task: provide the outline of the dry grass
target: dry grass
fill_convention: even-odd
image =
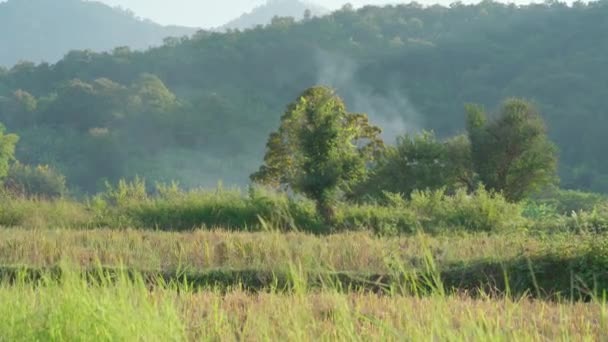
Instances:
[[[608,335],[608,311],[604,299],[595,298],[591,302],[543,301],[526,298],[446,293],[438,286],[423,294],[406,296],[396,288],[381,295],[340,289],[339,285],[328,284],[321,288],[307,288],[305,276],[300,271],[314,269],[367,272],[389,271],[389,260],[401,260],[407,269],[423,266],[425,257],[432,257],[439,265],[480,260],[502,260],[523,255],[532,256],[556,249],[566,256],[592,237],[570,235],[543,237],[524,234],[504,235],[473,234],[384,238],[365,233],[347,233],[321,237],[302,233],[201,231],[181,233],[101,229],[88,231],[0,229],[0,264],[39,267],[61,265],[66,271],[59,282],[49,275],[39,282],[26,278],[21,281],[0,281],[0,340],[96,340],[257,341],[261,340],[298,341],[600,341]],[[273,287],[255,294],[235,288],[194,288],[161,282],[153,287],[141,278],[107,276],[98,282],[77,271],[78,267],[97,266],[99,261],[106,266],[120,265],[137,270],[173,270],[188,267],[198,270],[221,268],[279,270],[293,270],[293,288],[286,292]]]
[[[347,233],[321,237],[302,233],[288,233],[268,232],[252,233],[216,231],[197,231],[182,233],[100,229],[83,231],[79,230],[48,230],[0,229],[0,264],[12,266],[44,267],[57,265],[62,259],[84,266],[96,266],[99,262],[106,267],[120,265],[135,269],[168,271],[180,268],[187,268],[199,270],[221,268],[277,270],[297,263],[310,270],[318,269],[339,271],[382,272],[387,271],[387,258],[401,260],[406,267],[416,267],[421,263],[423,255],[430,251],[433,258],[439,265],[456,262],[465,263],[476,260],[505,260],[522,255],[533,256],[549,249],[559,249],[566,252],[577,247],[584,238],[574,236],[545,238],[522,235],[497,235],[475,234],[432,236],[423,235],[391,238],[378,237],[368,233]]]
[[[193,339],[218,340],[299,340],[310,341],[314,340],[377,341],[400,340],[423,341],[427,340],[444,341],[598,341],[608,335],[605,304],[595,303],[551,303],[522,299],[517,301],[505,300],[474,300],[465,296],[451,297],[432,296],[428,298],[406,297],[381,297],[364,294],[346,294],[330,293],[291,295],[266,294],[250,295],[240,292],[234,292],[224,295],[208,292],[181,297],[178,301],[186,318],[188,335]]]

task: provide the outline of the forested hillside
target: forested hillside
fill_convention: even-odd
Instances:
[[[464,131],[465,102],[481,103],[493,110],[503,99],[514,96],[526,98],[536,103],[560,152],[562,186],[608,192],[608,161],[604,158],[605,144],[604,133],[608,125],[608,69],[605,62],[608,51],[608,2],[571,5],[553,3],[520,7],[485,1],[481,4],[423,7],[417,4],[381,7],[367,7],[356,11],[347,6],[331,15],[295,23],[289,19],[277,19],[270,25],[240,32],[217,33],[199,32],[190,38],[170,39],[162,46],[142,53],[123,48],[104,53],[72,52],[55,65],[22,63],[0,72],[0,121],[21,138],[17,148],[17,159],[26,164],[52,164],[65,174],[70,185],[89,191],[96,190],[102,181],[141,175],[152,181],[176,179],[186,186],[214,184],[219,178],[228,184],[244,184],[259,165],[268,133],[275,129],[286,106],[304,89],[318,83],[334,87],[352,111],[368,113],[372,122],[385,128],[384,137],[388,143],[404,133],[432,128],[440,138]]]
[[[55,62],[64,56],[68,51],[78,49],[90,49],[94,51],[103,51],[110,50],[118,46],[128,46],[139,50],[160,45],[165,37],[191,35],[196,29],[181,27],[164,27],[155,23],[137,18],[130,12],[112,8],[99,2],[75,0],[9,0],[5,2],[0,2],[0,65],[11,66],[22,60],[41,62]]]
[[[259,25],[269,25],[274,17],[291,17],[296,20],[307,19],[313,16],[320,16],[329,13],[329,10],[309,2],[297,0],[269,0],[266,4],[256,7],[251,12],[246,13],[222,26],[222,29],[240,29],[240,30],[253,28]]]

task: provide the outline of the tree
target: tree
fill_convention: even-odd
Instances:
[[[349,191],[352,186],[366,177],[368,167],[376,154],[383,146],[380,136],[381,130],[377,127],[370,125],[367,116],[363,114],[348,113],[342,100],[330,88],[318,86],[308,89],[289,107],[281,119],[281,124],[277,132],[272,133],[269,138],[263,166],[250,177],[254,182],[287,188],[313,199],[317,204],[318,211],[328,224],[332,223],[335,213],[335,202],[340,193]]]
[[[12,96],[6,97],[0,97],[0,120],[5,124],[12,129],[30,126],[34,124],[36,111],[38,104],[37,99],[28,92],[22,90],[18,90],[12,93]]]
[[[489,121],[482,107],[475,105],[467,105],[467,128],[471,144],[471,154],[474,168],[480,179],[488,189],[503,192],[506,198],[512,201],[518,201],[541,187],[546,186],[556,181],[557,155],[557,149],[548,138],[544,121],[532,104],[520,99],[509,99],[503,103],[498,117]]]
[[[388,191],[401,194],[408,197],[416,190],[429,189],[433,190],[444,188],[451,192],[461,188],[472,189],[473,175],[470,153],[470,143],[467,137],[460,135],[444,141],[438,140],[433,132],[424,132],[417,135],[406,135],[398,138],[396,146],[387,148],[370,178],[359,186],[354,195],[359,198],[366,196],[378,197],[382,195],[383,191]]]
[[[14,159],[15,147],[19,139],[17,135],[13,134],[5,134],[5,127],[0,123],[0,180],[2,180],[7,174],[9,167],[9,163]]]

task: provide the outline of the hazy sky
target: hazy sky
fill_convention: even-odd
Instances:
[[[249,11],[253,8],[266,2],[266,0],[97,0],[115,6],[120,5],[121,7],[130,9],[141,17],[151,19],[162,24],[174,24],[207,28],[219,26],[223,24],[245,12]],[[395,0],[317,0],[312,2],[330,9],[336,9],[349,2],[356,6],[367,4],[383,4],[400,2]],[[449,0],[437,0],[440,2],[449,3]],[[427,1],[419,0],[418,2],[424,3]]]

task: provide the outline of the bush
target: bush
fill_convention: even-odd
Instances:
[[[16,162],[10,166],[7,176],[4,181],[4,186],[6,190],[13,194],[28,197],[51,198],[56,198],[64,196],[67,192],[66,180],[64,176],[52,168],[46,165],[41,165],[34,167]]]
[[[114,227],[131,227],[154,228],[165,230],[188,230],[201,227],[246,230],[259,230],[269,226],[280,230],[293,230],[300,229],[318,233],[324,228],[315,212],[314,202],[303,199],[295,199],[284,194],[280,194],[256,187],[251,187],[247,195],[236,189],[223,189],[219,187],[214,190],[195,189],[187,191],[181,190],[177,184],[157,184],[154,196],[147,194],[144,180],[137,179],[132,182],[122,181],[115,187],[108,185],[107,190],[90,201],[89,206],[96,214],[99,222],[103,225]]]
[[[93,215],[87,210],[86,206],[80,203],[62,198],[56,199],[50,199],[28,198],[18,196],[5,192],[0,192],[0,226],[12,227],[35,228],[72,228],[81,229],[95,227],[97,226]]]
[[[419,216],[423,229],[430,232],[447,229],[461,229],[469,231],[483,231],[487,232],[496,231],[507,231],[525,227],[528,223],[522,214],[523,210],[520,204],[509,203],[502,195],[480,188],[470,195],[463,190],[458,190],[454,196],[447,196],[443,190],[433,191],[417,191],[412,194],[410,205]]]
[[[314,201],[275,192],[261,187],[252,187],[246,195],[238,190],[227,190],[220,188],[213,190],[197,189],[183,192],[177,185],[157,185],[154,196],[147,194],[144,181],[136,180],[132,183],[121,181],[116,188],[109,186],[106,192],[96,197],[89,205],[96,214],[100,225],[115,227],[129,226],[167,230],[188,230],[201,227],[246,230],[261,230],[269,227],[286,231],[301,230],[316,233],[324,233],[332,231],[347,231],[370,230],[376,233],[392,235],[419,231],[436,232],[455,229],[486,232],[511,230],[524,227],[529,223],[522,215],[522,207],[518,204],[509,203],[500,195],[480,189],[472,194],[461,191],[450,197],[442,190],[413,192],[411,200],[405,200],[398,194],[384,193],[383,204],[371,204],[357,205],[350,203],[343,203],[338,206],[333,227],[327,227],[316,211]]]
[[[579,233],[604,233],[608,232],[608,206],[594,208],[592,211],[584,211],[574,212],[566,218],[565,223],[569,231]]]
[[[572,212],[585,211],[592,211],[596,206],[608,203],[608,198],[604,195],[573,190],[552,189],[534,197],[533,201],[540,204],[545,204],[554,207],[557,213],[562,214],[571,214]]]
[[[489,192],[481,188],[472,194],[467,194],[465,190],[457,191],[454,196],[446,195],[444,190],[428,191],[415,191],[408,202],[397,194],[384,193],[384,205],[343,205],[338,220],[338,229],[347,230],[369,229],[382,234],[412,233],[420,230],[431,233],[437,233],[448,230],[462,230],[476,232],[487,232],[508,231],[527,227],[528,221],[522,216],[522,206],[508,202],[502,195]]]
[[[421,227],[420,222],[417,217],[416,213],[409,208],[402,206],[396,206],[390,207],[374,205],[343,205],[340,209],[336,220],[337,224],[336,230],[345,231],[370,230],[381,235],[397,235],[401,233],[412,233],[418,231]]]
[[[338,204],[334,226],[328,227],[317,212],[314,201],[253,186],[246,194],[236,189],[228,190],[220,188],[213,190],[196,189],[187,191],[181,190],[176,184],[156,186],[155,190],[147,192],[144,180],[137,179],[132,182],[122,181],[115,187],[109,185],[106,191],[92,198],[85,204],[63,199],[31,199],[6,195],[0,198],[0,225],[10,226],[143,228],[179,231],[201,228],[216,228],[253,231],[268,229],[287,231],[299,230],[318,234],[340,231],[353,231],[368,230],[383,235],[407,234],[419,231],[438,233],[448,230],[459,230],[477,232],[501,232],[526,227],[530,222],[522,216],[522,205],[507,202],[501,195],[479,189],[471,195],[462,190],[452,196],[446,195],[443,190],[414,192],[410,201],[397,194],[384,193],[382,203],[358,205],[350,203]],[[603,214],[593,221],[585,216],[585,220],[593,227],[599,227],[602,222]],[[562,226],[567,227],[566,218],[562,217]]]

